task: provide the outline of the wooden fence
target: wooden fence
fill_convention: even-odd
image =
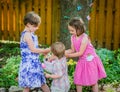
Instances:
[[[109,49],[116,49],[120,48],[120,0],[94,0],[90,15],[91,19],[90,18],[89,24],[90,36],[93,43],[96,47],[105,47]]]
[[[59,29],[60,21],[60,11],[59,0],[0,0],[0,40],[6,40],[19,41],[20,37],[21,30],[22,32],[24,28],[23,22],[23,18],[25,14],[29,11],[34,11],[40,15],[42,20],[42,22],[39,29],[36,32],[36,33],[38,36],[39,42],[42,44],[50,44],[58,39],[59,33],[60,27]]]
[[[59,40],[60,22],[60,6],[59,1],[61,0],[0,0],[0,40],[12,40],[19,41],[20,38],[20,34],[24,27],[23,22],[23,18],[25,14],[29,11],[34,11],[40,15],[42,20],[42,22],[39,29],[36,33],[37,33],[39,41],[39,43],[44,44],[51,44],[51,43],[56,41]],[[91,39],[93,43],[96,47],[104,47],[110,49],[116,49],[120,48],[120,5],[120,0],[94,0],[90,15],[91,18],[89,22],[89,32]]]

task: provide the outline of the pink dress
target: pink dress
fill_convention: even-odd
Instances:
[[[96,84],[98,80],[106,77],[106,73],[104,69],[103,65],[100,58],[99,57],[96,53],[94,48],[90,42],[90,40],[87,45],[86,50],[84,52],[82,56],[80,56],[76,65],[76,67],[74,75],[74,83],[78,85],[86,86],[90,86]],[[73,44],[76,51],[77,52],[79,51],[83,37],[88,35],[84,33],[78,38],[80,39],[75,39],[77,38],[73,35],[71,38],[72,44]]]

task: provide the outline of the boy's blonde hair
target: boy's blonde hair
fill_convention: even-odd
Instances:
[[[60,59],[61,58],[64,56],[65,51],[65,47],[63,43],[61,42],[56,42],[52,44],[51,47],[51,52]]]

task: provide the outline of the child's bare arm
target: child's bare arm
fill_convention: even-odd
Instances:
[[[50,74],[46,73],[45,75],[47,79],[48,78],[56,79],[62,77],[60,75]]]
[[[36,48],[32,39],[31,33],[27,32],[26,32],[24,37],[24,41],[27,42],[28,45],[30,50],[32,51],[30,52],[36,53],[40,53],[45,54],[49,52],[50,52],[50,48],[45,49],[37,48]]]

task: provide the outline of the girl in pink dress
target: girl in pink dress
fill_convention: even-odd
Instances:
[[[92,86],[92,88],[93,92],[98,92],[98,82],[97,84],[98,80],[99,80],[106,77],[106,73],[104,69],[103,65],[100,58],[99,57],[96,53],[94,48],[90,41],[88,36],[85,32],[85,28],[84,23],[82,20],[83,19],[78,18],[74,18],[69,22],[68,27],[68,29],[70,33],[71,35],[72,33],[71,40],[71,49],[67,50],[66,51],[65,53],[66,57],[70,58],[74,57],[78,57],[79,58],[77,63],[76,66],[75,72],[74,75],[74,82],[76,85],[77,92],[82,92],[82,86]]]

